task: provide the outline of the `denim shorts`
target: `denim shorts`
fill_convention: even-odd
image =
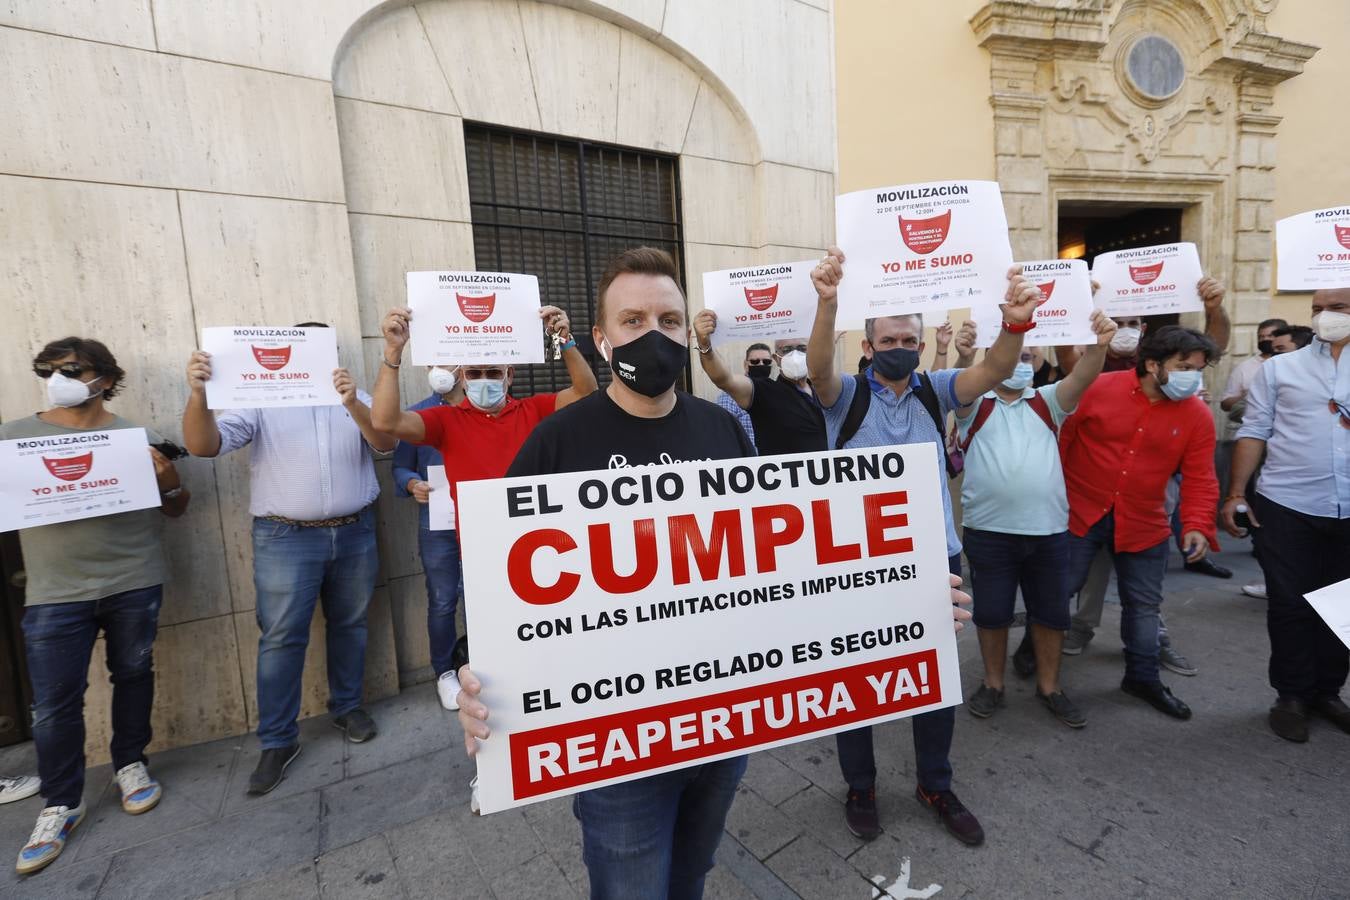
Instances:
[[[1057,630],[1068,630],[1070,623],[1070,605],[1068,532],[1046,535],[1020,535],[966,528],[963,537],[965,553],[970,564],[973,602],[973,620],[977,627],[988,629],[1007,628],[1013,622],[1016,597],[1020,587],[1029,622]]]

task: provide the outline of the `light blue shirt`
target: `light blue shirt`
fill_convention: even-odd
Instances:
[[[725,392],[720,392],[716,400],[717,405],[731,413],[738,421],[752,444],[756,443],[752,421],[748,411],[739,406],[733,398]]]
[[[1058,383],[1037,389],[1025,388],[1022,396],[1007,404],[992,390],[983,396],[995,400],[994,408],[967,448],[962,493],[964,527],[980,530],[1021,535],[1049,535],[1067,531],[1069,511],[1057,437],[1027,401],[1038,393],[1044,397],[1056,427],[1069,416],[1057,402]],[[964,441],[981,403],[971,405],[968,416],[957,416],[958,436]]]
[[[316,521],[354,514],[374,502],[380,492],[371,451],[354,420],[342,405],[325,406],[226,410],[216,416],[221,445],[218,456],[251,444],[250,473],[250,511],[253,516],[277,515],[300,521]],[[371,399],[365,392],[358,392],[359,399],[368,406]]]
[[[913,391],[914,375],[900,396],[873,379],[868,368],[868,381],[873,393],[867,412],[857,432],[845,445],[847,449],[929,442],[937,443],[937,473],[943,505],[948,553],[949,558],[961,552],[962,547],[955,530],[949,489],[946,482],[944,437],[926,408]],[[856,378],[843,376],[841,393],[832,406],[822,408],[826,424],[828,447],[834,449],[857,386]],[[959,370],[941,370],[921,375],[932,380],[944,422],[948,413],[958,406],[954,383]]]
[[[1236,438],[1255,438],[1267,442],[1267,456],[1257,483],[1257,491],[1275,503],[1308,515],[1340,519],[1350,518],[1350,430],[1341,426],[1338,415],[1328,408],[1331,399],[1350,409],[1350,358],[1342,359],[1340,367],[1332,358],[1330,345],[1316,337],[1309,346],[1268,359],[1256,373],[1248,393],[1246,412]]]

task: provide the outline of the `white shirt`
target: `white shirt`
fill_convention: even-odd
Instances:
[[[1228,379],[1221,400],[1238,399],[1245,400],[1258,371],[1265,360],[1259,354],[1247,358],[1232,368]],[[1226,423],[1226,437],[1230,440],[1235,439],[1236,432],[1241,422],[1228,419]]]

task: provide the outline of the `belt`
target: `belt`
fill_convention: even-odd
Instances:
[[[356,523],[361,517],[365,509],[353,514],[318,520],[305,521],[297,520],[278,515],[266,515],[259,518],[287,525],[305,528],[334,527],[344,526]]]

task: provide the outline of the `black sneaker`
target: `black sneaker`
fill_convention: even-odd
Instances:
[[[265,749],[261,752],[258,764],[249,780],[248,795],[263,795],[269,793],[283,780],[285,770],[300,753],[300,747],[298,743],[286,747]]]
[[[1012,656],[1013,669],[1021,678],[1028,678],[1035,674],[1037,667],[1033,643],[1029,629]]]
[[[846,801],[845,812],[846,825],[851,833],[862,840],[870,841],[879,836],[881,832],[874,788],[870,788],[864,791],[849,790]]]
[[[1147,682],[1124,678],[1120,688],[1126,693],[1144,700],[1160,711],[1177,719],[1188,720],[1192,715],[1190,708],[1159,681]]]
[[[916,790],[916,799],[923,805],[935,811],[947,831],[963,843],[973,846],[982,844],[985,836],[982,827],[974,815],[961,802],[951,790],[928,793],[920,785]]]
[[[1085,727],[1086,718],[1079,708],[1069,699],[1063,690],[1058,691],[1048,695],[1044,694],[1038,689],[1035,694],[1039,699],[1059,721],[1074,729]]]
[[[993,715],[999,706],[1003,705],[1004,699],[1004,691],[1000,689],[993,689],[982,683],[979,688],[967,699],[966,705],[970,713],[979,718],[987,718]]]
[[[335,727],[344,732],[348,741],[352,743],[361,743],[369,740],[377,735],[377,728],[372,718],[360,707],[333,719],[332,723]]]

